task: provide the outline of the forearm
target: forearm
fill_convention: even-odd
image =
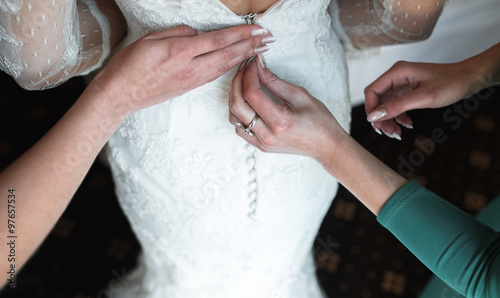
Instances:
[[[40,140],[17,160],[0,173],[0,192],[3,193],[0,205],[0,229],[1,241],[8,241],[7,235],[16,236],[15,260],[8,262],[7,258],[10,248],[6,245],[0,246],[0,269],[6,273],[13,263],[17,271],[22,267],[53,227],[73,196],[102,147],[124,118],[123,114],[116,113],[117,109],[109,105],[109,100],[99,90],[89,87],[56,125]],[[15,189],[15,203],[10,204],[10,209],[15,209],[15,218],[7,218],[9,189]],[[14,234],[10,232],[7,226],[8,219],[15,220]]]
[[[392,233],[418,258],[439,277],[456,290],[468,297],[497,297],[500,292],[497,273],[500,266],[498,252],[500,248],[499,235],[439,197],[422,187],[415,180],[410,183],[386,166],[362,147],[346,133],[332,139],[337,145],[334,152],[328,155],[321,153],[324,158],[318,158],[329,172],[333,176],[377,216],[378,221]]]
[[[328,172],[334,177],[368,208],[371,212],[377,215],[382,207],[393,194],[402,186],[407,182],[406,180],[379,160],[364,148],[345,132],[343,132],[329,143],[336,147],[334,152],[329,152],[321,153],[318,159]]]
[[[451,287],[466,297],[498,297],[500,293],[499,273],[500,267],[500,235],[451,204],[421,186],[415,180],[405,184],[385,205],[376,219],[397,238],[424,264]]]

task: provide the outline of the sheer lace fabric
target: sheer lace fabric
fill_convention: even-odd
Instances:
[[[446,0],[434,0],[432,1],[420,0],[339,0],[333,1],[330,5],[330,10],[339,13],[334,18],[334,25],[341,36],[347,50],[352,52],[357,49],[383,45],[413,42],[425,39],[430,35],[445,4]]]
[[[56,86],[76,75],[85,74],[98,67],[109,53],[109,39],[110,29],[106,18],[102,15],[94,1],[90,0],[3,0],[0,4],[0,69],[11,75],[24,89],[44,89]]]

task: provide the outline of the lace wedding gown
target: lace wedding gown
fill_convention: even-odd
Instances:
[[[316,280],[311,246],[324,216],[337,190],[337,184],[317,162],[306,157],[262,153],[235,134],[233,125],[228,122],[228,101],[234,70],[215,81],[168,102],[140,111],[128,117],[109,142],[109,156],[120,202],[142,246],[144,259],[137,277],[141,286],[137,288],[154,297],[320,297],[321,293]],[[346,71],[339,41],[332,31],[327,10],[328,1],[311,1],[294,0],[279,2],[264,13],[254,17],[253,22],[269,30],[278,40],[265,55],[268,67],[286,80],[303,86],[314,96],[323,100],[344,127],[348,129],[350,106],[347,95]],[[179,3],[156,1],[118,1],[131,29],[125,43],[130,43],[152,30],[171,27],[183,23],[202,30],[213,30],[246,23],[245,19],[233,13],[218,1],[192,0]]]
[[[191,91],[182,96],[132,114],[124,122],[109,141],[107,150],[119,201],[142,247],[139,268],[119,282],[126,287],[112,294],[121,297],[319,297],[323,295],[316,279],[311,245],[336,192],[338,184],[318,163],[308,157],[262,153],[236,135],[234,126],[228,122],[228,97],[235,68],[215,81]],[[130,27],[124,45],[128,45],[149,32],[186,24],[200,30],[209,31],[252,22],[269,30],[278,39],[264,55],[268,67],[281,78],[304,87],[314,96],[324,102],[345,130],[349,130],[350,108],[345,60],[339,36],[349,42],[339,26],[337,2],[326,0],[280,0],[264,13],[245,17],[236,15],[218,0],[161,1],[157,0],[116,0]],[[97,68],[109,52],[109,27],[92,0],[78,1],[53,0],[34,2],[13,0],[0,3],[0,12],[4,14],[0,20],[0,67],[28,89],[41,89],[55,86],[73,75]],[[380,15],[381,25],[376,33],[395,39],[404,34],[411,40],[413,27],[404,32],[393,26],[382,26],[397,20],[383,21],[388,11],[387,2],[369,6]],[[56,50],[56,60],[42,51],[48,42]],[[335,31],[328,10],[333,16]],[[362,23],[364,30],[370,26]]]

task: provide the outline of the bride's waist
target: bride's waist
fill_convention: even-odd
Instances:
[[[284,283],[294,281],[294,287],[301,287],[300,283],[308,283],[308,277],[315,275],[311,255],[307,254],[305,258],[299,258],[295,256],[283,261],[276,261],[279,255],[268,257],[263,256],[257,259],[247,259],[243,257],[238,259],[230,258],[227,253],[218,255],[203,250],[203,256],[198,259],[192,257],[188,262],[181,257],[177,257],[167,266],[162,266],[161,262],[145,257],[146,271],[145,278],[151,281],[158,280],[157,286],[164,286],[171,289],[175,289],[183,293],[184,297],[194,297],[185,294],[194,293],[213,294],[205,297],[265,297],[275,291],[285,288]],[[169,283],[165,283],[165,272],[169,272],[171,278]]]

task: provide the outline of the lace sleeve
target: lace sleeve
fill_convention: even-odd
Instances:
[[[386,0],[332,0],[329,8],[333,21],[334,28],[340,36],[347,49],[364,48],[391,44],[406,43],[423,40],[430,36],[446,1],[444,0]]]
[[[109,53],[110,43],[109,39],[110,27],[106,17],[102,14],[93,0],[1,0],[0,5],[0,69],[12,76],[21,87],[30,90],[41,90],[57,86],[76,75],[84,75],[99,67]]]

